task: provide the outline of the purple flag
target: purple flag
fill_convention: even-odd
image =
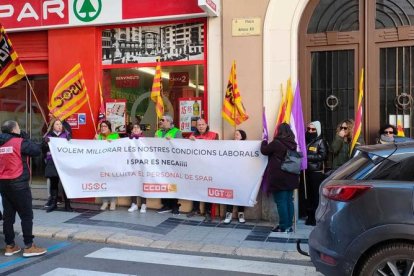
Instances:
[[[305,126],[303,116],[302,106],[300,94],[300,86],[298,81],[295,92],[291,111],[291,115],[290,122],[291,128],[295,135],[295,139],[298,145],[298,151],[302,152],[303,156],[301,164],[301,169],[303,170],[307,169],[307,151],[305,137]]]
[[[266,167],[262,177],[261,188],[263,192],[267,195],[269,194],[269,184],[268,177],[269,173],[268,171],[268,167]],[[265,107],[263,107],[263,113],[262,117],[263,131],[262,138],[264,141],[268,141],[268,131],[266,118],[265,111]]]
[[[263,113],[262,118],[263,126],[263,130],[262,139],[268,141],[268,131],[266,118],[265,111],[265,107],[263,107]]]

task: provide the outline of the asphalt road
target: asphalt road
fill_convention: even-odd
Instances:
[[[224,275],[228,276],[237,275],[319,275],[310,262],[298,261],[286,261],[276,262],[269,259],[247,258],[232,256],[223,256],[215,254],[204,254],[151,249],[83,242],[73,242],[36,238],[36,243],[40,246],[48,248],[48,252],[45,256],[30,258],[23,258],[21,253],[11,257],[0,255],[0,275],[36,275],[57,276],[76,275],[101,276],[106,275],[110,276],[121,275],[149,275],[153,276],[164,275],[172,276],[193,275],[201,276],[208,275]],[[21,245],[21,238],[15,241]],[[0,247],[5,246],[0,241]]]

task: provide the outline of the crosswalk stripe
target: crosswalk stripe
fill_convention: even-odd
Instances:
[[[261,274],[266,275],[292,276],[293,275],[319,275],[313,267],[289,264],[274,263],[268,262],[245,260],[225,258],[202,256],[166,253],[134,250],[111,248],[105,247],[87,255],[85,257],[111,260],[126,261],[141,263],[147,263],[165,265],[206,269],[240,272]]]
[[[64,268],[57,268],[47,273],[41,275],[44,276],[70,276],[74,275],[79,276],[119,276],[132,275],[130,274],[122,274],[114,273],[102,272],[87,270],[74,269]]]

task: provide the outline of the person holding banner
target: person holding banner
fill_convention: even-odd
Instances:
[[[285,158],[288,150],[297,150],[297,144],[295,141],[295,136],[288,123],[281,123],[277,129],[277,133],[272,142],[268,143],[266,139],[262,141],[261,148],[261,154],[268,156],[268,162],[267,169],[269,173],[268,177],[269,181],[269,186],[268,191],[272,193],[274,200],[276,204],[279,217],[279,225],[272,229],[273,232],[293,232],[293,227],[292,229],[294,213],[293,190],[299,188],[299,176],[282,170],[281,168],[282,162]]]
[[[4,210],[3,221],[3,231],[6,245],[5,250],[5,256],[11,256],[21,251],[21,249],[15,242],[15,234],[13,225],[15,221],[16,211],[21,220],[21,226],[25,248],[23,252],[23,257],[30,257],[42,255],[48,251],[44,248],[38,247],[33,243],[33,222],[32,195],[29,183],[30,175],[29,158],[41,155],[41,146],[31,141],[27,135],[21,131],[17,121],[7,120],[1,125],[0,144],[0,191],[2,198]]]
[[[196,139],[211,140],[219,140],[219,136],[218,133],[210,131],[209,127],[205,120],[206,119],[201,118],[197,120],[196,125],[196,129],[193,134],[189,137],[190,140],[195,141]],[[198,201],[193,201],[193,205],[192,210],[187,216],[188,217],[192,217],[192,216],[201,214],[200,209],[200,202]],[[205,220],[207,221],[211,221],[211,212],[212,204],[207,202],[205,204]]]
[[[51,137],[58,138],[63,138],[69,140],[71,139],[71,134],[64,128],[61,120],[55,118],[50,122],[48,130],[44,138],[44,141],[42,147],[46,155],[45,161],[46,161],[45,173],[45,177],[50,179],[50,196],[46,205],[46,212],[51,212],[57,209],[58,191],[59,183],[60,179],[54,163],[52,157],[48,144]],[[65,203],[65,210],[69,212],[73,212],[73,209],[71,208],[70,201],[67,197],[65,192],[63,189],[63,195]]]
[[[181,131],[173,125],[173,118],[169,115],[163,115],[159,122],[159,128],[156,132],[155,135],[156,138],[164,138],[168,139],[179,138],[183,138]],[[178,204],[178,199],[173,199],[170,198],[166,199],[161,199],[162,207],[156,211],[159,213],[166,213],[171,212],[175,215],[179,215],[179,210],[180,204]]]
[[[226,224],[230,224],[232,220],[233,212],[233,205],[227,205],[226,208],[226,214],[225,218],[223,222]],[[240,129],[239,129],[235,131],[234,136],[234,140],[241,141],[245,140],[247,139],[247,135],[245,131]],[[246,222],[244,216],[244,206],[237,206],[238,213],[238,217],[239,223],[244,223]]]
[[[112,140],[119,139],[120,137],[118,133],[114,132],[112,132],[111,123],[107,120],[103,120],[105,121],[100,122],[99,127],[100,134],[96,134],[95,139],[98,140],[106,140],[110,141]],[[100,208],[103,211],[107,209],[110,201],[110,205],[109,210],[113,211],[116,210],[116,198],[114,197],[103,197],[102,200],[102,204]]]
[[[140,123],[135,123],[133,124],[132,125],[131,132],[129,136],[130,139],[139,139],[140,137],[144,137],[143,133],[139,124]],[[138,210],[137,199],[137,197],[135,196],[131,196],[131,205],[129,209],[128,208],[128,212],[133,212]],[[141,206],[140,213],[146,213],[146,199],[145,197],[141,197]]]

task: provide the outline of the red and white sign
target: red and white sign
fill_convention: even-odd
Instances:
[[[215,17],[219,16],[219,12],[220,0],[198,0],[198,5],[210,16],[215,16]]]
[[[115,79],[115,84],[117,88],[137,88],[139,85],[139,75],[123,75],[119,76],[116,76]]]
[[[188,86],[189,84],[189,73],[187,72],[171,72],[169,75],[169,82],[170,86]]]
[[[79,119],[78,115],[80,114],[77,113],[75,113],[73,114],[67,118],[65,119],[67,123],[71,126],[72,129],[79,129]]]
[[[184,19],[207,16],[211,13],[205,10],[202,5],[198,5],[195,0],[182,0],[178,1],[164,0],[157,0],[157,7],[154,9],[154,0],[56,0],[0,0],[0,21],[5,27],[7,31],[20,30],[30,30],[60,28],[65,27],[86,26],[91,25],[95,26],[113,24],[144,22],[166,19]],[[214,11],[214,6],[218,7],[217,0],[206,0],[211,10]]]
[[[7,28],[15,29],[14,28],[34,27],[58,25],[69,24],[68,9],[68,0],[12,0],[8,1],[1,1],[0,8],[0,22]]]

